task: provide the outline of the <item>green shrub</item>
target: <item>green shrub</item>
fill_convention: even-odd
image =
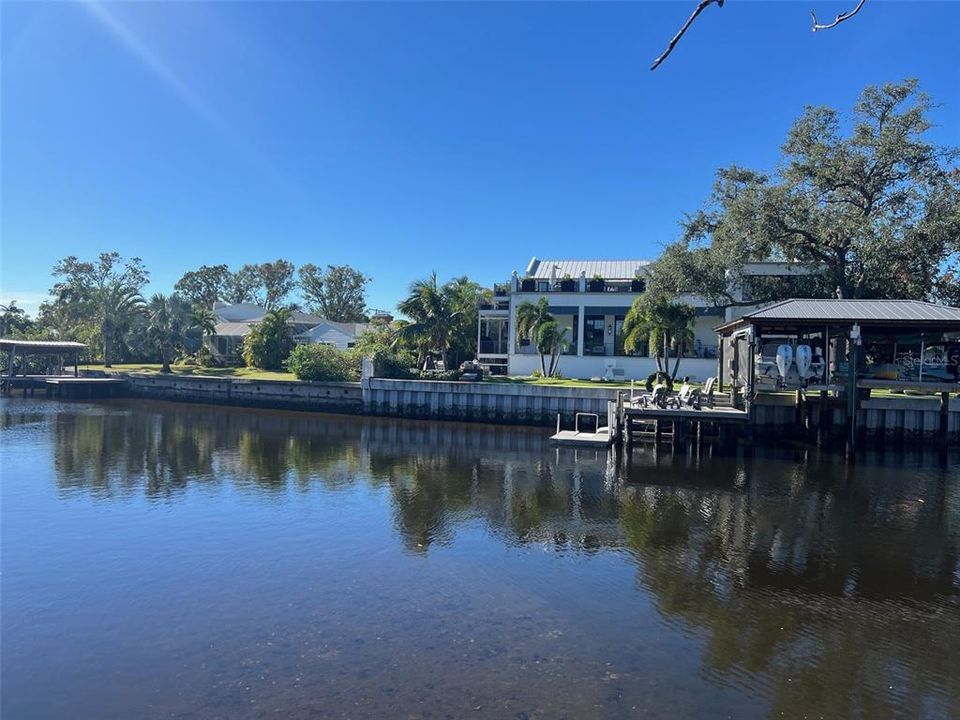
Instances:
[[[244,341],[243,358],[246,366],[269,370],[281,370],[291,351],[293,344],[293,333],[292,328],[288,322],[290,314],[285,308],[268,312],[260,322],[254,326]]]
[[[291,353],[287,362],[288,370],[295,374],[298,379],[310,381],[348,381],[355,380],[358,373],[354,359],[351,354],[340,350],[330,345],[318,344],[297,345]]]
[[[423,370],[419,372],[419,378],[423,380],[441,380],[446,381],[459,380],[460,374],[458,370]]]
[[[392,379],[406,379],[417,376],[415,369],[411,369],[416,363],[415,358],[409,353],[402,351],[395,351],[381,350],[373,355],[375,376]]]

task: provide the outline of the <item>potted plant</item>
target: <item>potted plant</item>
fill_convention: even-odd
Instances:
[[[534,292],[536,289],[536,283],[535,279],[531,278],[526,278],[521,280],[521,292]]]
[[[605,282],[603,278],[598,274],[593,276],[590,280],[588,284],[588,288],[590,292],[604,292],[605,288]]]
[[[571,292],[575,291],[576,287],[576,282],[569,274],[565,274],[560,281],[560,287],[561,291],[566,292]]]

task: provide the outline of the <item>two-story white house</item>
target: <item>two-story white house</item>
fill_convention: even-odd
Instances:
[[[624,319],[633,301],[645,291],[647,273],[652,260],[547,260],[533,257],[522,276],[515,271],[508,283],[495,286],[492,301],[481,304],[478,327],[478,359],[492,374],[529,375],[540,366],[534,341],[516,334],[516,309],[524,302],[536,303],[546,297],[552,315],[567,332],[567,347],[560,359],[559,370],[563,376],[579,378],[602,377],[645,378],[656,369],[656,361],[646,347],[638,353],[627,353],[622,344]],[[678,299],[695,308],[694,342],[681,361],[679,373],[701,380],[717,374],[717,337],[714,328],[756,307],[752,305],[724,308],[715,307],[696,297],[682,297]],[[750,263],[744,272],[748,276],[786,276],[804,274],[810,271],[794,263]],[[749,300],[749,281],[732,290],[735,300]]]

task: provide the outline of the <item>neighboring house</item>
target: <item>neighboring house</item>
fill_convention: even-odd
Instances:
[[[242,348],[245,338],[266,313],[264,308],[248,303],[229,304],[217,302],[212,309],[218,321],[213,335],[205,340],[207,346],[218,361],[229,363],[236,361]],[[290,315],[290,323],[293,329],[295,343],[321,343],[333,345],[341,349],[347,349],[353,346],[358,338],[368,327],[366,323],[338,323],[313,314],[294,310]]]
[[[368,327],[368,323],[341,323],[323,319],[320,323],[294,337],[295,341],[301,343],[317,343],[331,345],[343,350],[351,349],[355,344],[358,338]]]
[[[495,287],[493,299],[481,304],[478,327],[478,360],[493,373],[527,376],[540,366],[534,341],[516,335],[516,307],[525,302],[537,303],[542,297],[548,299],[550,311],[561,327],[567,330],[568,347],[560,358],[559,371],[566,377],[588,378],[592,377],[645,378],[657,368],[655,360],[646,349],[636,354],[627,354],[622,345],[622,328],[625,317],[633,301],[645,291],[650,260],[546,260],[533,257],[521,277],[516,271],[508,284]],[[677,299],[695,307],[694,344],[682,360],[679,374],[702,380],[717,373],[717,326],[737,317],[755,307],[717,308],[696,297],[684,296]],[[745,268],[748,276],[777,276],[802,274],[808,271],[793,263],[752,263]],[[738,301],[749,300],[749,282],[732,291]]]

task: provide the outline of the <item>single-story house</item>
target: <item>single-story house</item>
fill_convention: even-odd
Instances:
[[[213,335],[205,340],[206,345],[217,360],[230,363],[236,360],[245,338],[254,326],[262,320],[266,313],[265,309],[259,306],[247,303],[230,304],[217,302],[212,309],[217,321]],[[341,323],[328,320],[315,314],[299,311],[292,311],[289,321],[293,329],[295,343],[325,343],[341,349],[347,349],[353,346],[359,337],[369,326],[365,323]]]

